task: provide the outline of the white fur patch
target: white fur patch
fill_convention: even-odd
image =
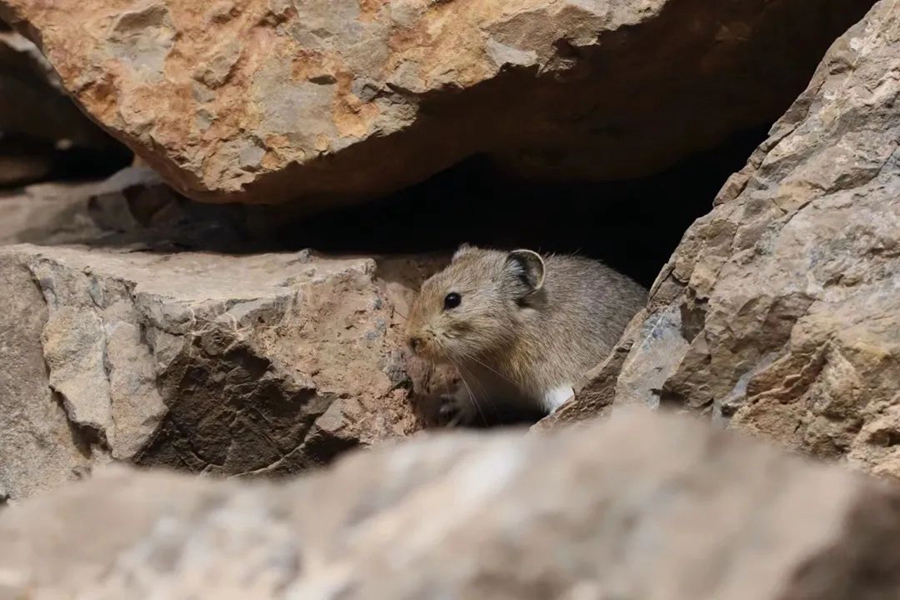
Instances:
[[[574,397],[574,389],[570,386],[565,385],[546,391],[543,398],[544,407],[548,410],[548,414],[552,414],[560,407]]]

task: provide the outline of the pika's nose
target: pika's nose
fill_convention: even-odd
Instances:
[[[420,349],[422,345],[422,338],[415,336],[413,336],[408,339],[409,346],[414,353],[417,353]]]

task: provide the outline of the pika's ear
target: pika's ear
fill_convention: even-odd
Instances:
[[[478,249],[476,247],[467,243],[462,243],[455,252],[452,257],[451,262],[453,262],[457,260],[464,255]]]
[[[530,292],[534,292],[540,290],[543,286],[545,274],[545,264],[543,258],[537,253],[533,251],[525,249],[517,249],[509,252],[506,259],[506,267],[527,286]]]

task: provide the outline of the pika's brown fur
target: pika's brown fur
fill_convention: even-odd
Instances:
[[[545,414],[554,411],[581,377],[609,354],[630,319],[645,304],[646,292],[638,283],[597,261],[577,256],[540,255],[529,250],[499,251],[463,246],[456,252],[449,267],[425,281],[409,315],[407,337],[412,350],[426,359],[449,362],[458,368],[465,386],[451,408],[461,422],[475,420],[487,408],[502,406],[540,410]]]

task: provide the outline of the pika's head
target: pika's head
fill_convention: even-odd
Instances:
[[[545,264],[539,254],[530,250],[514,250],[509,252],[481,249],[464,244],[454,255],[451,264],[445,269],[425,281],[409,315],[407,330],[407,342],[415,353],[433,360],[460,360],[470,357],[479,357],[499,350],[514,341],[518,327],[524,317],[524,311],[533,310],[541,294],[544,280]]]

